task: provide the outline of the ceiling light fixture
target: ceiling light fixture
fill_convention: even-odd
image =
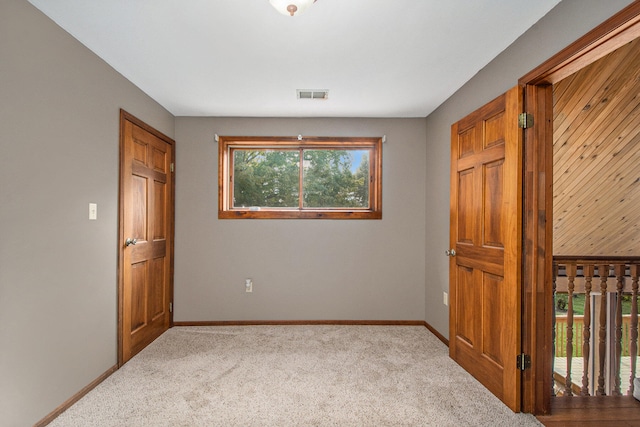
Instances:
[[[272,6],[279,12],[285,15],[296,16],[304,12],[311,4],[315,3],[316,0],[269,0]]]

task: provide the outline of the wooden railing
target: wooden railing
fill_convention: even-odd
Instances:
[[[566,351],[567,333],[567,316],[556,313],[556,324],[555,347],[555,357],[567,357]],[[583,357],[582,348],[580,344],[584,342],[583,336],[584,328],[583,315],[574,315],[574,331],[572,343],[574,350],[573,357]],[[622,357],[631,357],[631,314],[627,315],[623,314],[622,319]]]
[[[606,258],[584,257],[564,257],[554,256],[554,352],[556,364],[554,374],[557,393],[567,396],[578,394],[583,396],[600,395],[610,395],[633,394],[638,354],[638,286],[640,267],[640,257],[610,257]],[[566,366],[558,366],[560,361]]]

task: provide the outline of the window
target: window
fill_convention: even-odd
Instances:
[[[219,219],[244,218],[316,218],[345,219],[381,219],[381,138],[323,138],[257,137],[219,137]]]

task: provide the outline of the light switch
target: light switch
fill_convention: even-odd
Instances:
[[[95,203],[89,203],[89,219],[92,220],[97,220],[97,204]]]

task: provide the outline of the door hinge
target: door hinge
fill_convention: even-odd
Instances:
[[[171,301],[169,304],[169,312],[172,312],[173,310],[173,305]]]
[[[170,166],[170,171],[173,172],[174,172],[174,163],[171,163]]]
[[[528,113],[522,113],[518,115],[518,124],[519,128],[525,129],[533,127],[534,123],[534,119],[532,114]]]
[[[521,354],[517,356],[517,369],[523,371],[531,367],[531,358],[530,356],[523,353],[521,353]]]

